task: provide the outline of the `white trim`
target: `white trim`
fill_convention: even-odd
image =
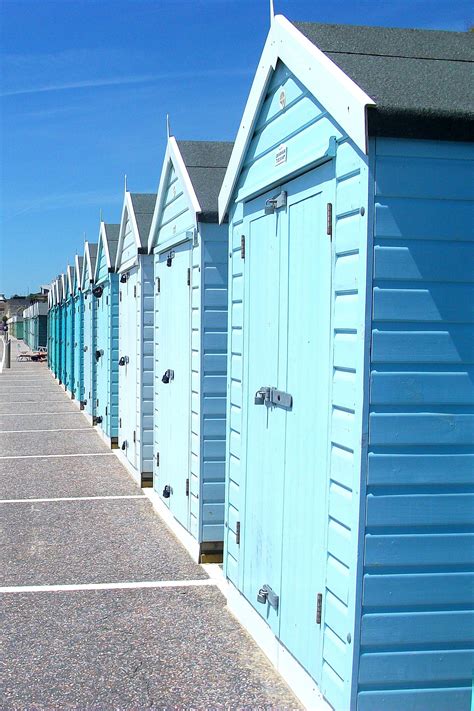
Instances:
[[[157,493],[151,488],[147,488],[142,490],[146,497],[149,499],[158,515],[184,547],[195,562],[199,563],[200,559],[200,545],[196,539],[179,523],[163,502]]]
[[[75,256],[75,282],[76,288],[74,291],[74,295],[78,294],[82,288],[82,274],[84,270],[84,257],[80,257],[77,253]]]
[[[168,588],[199,587],[216,586],[216,581],[209,579],[198,579],[196,580],[151,581],[133,582],[103,583],[77,584],[51,585],[0,587],[0,594],[21,593],[65,592],[86,591],[111,590],[132,589],[141,589],[146,588],[151,589]]]
[[[219,588],[223,591],[227,598],[228,609],[251,636],[273,665],[296,696],[309,711],[333,711],[333,709],[324,698],[316,683],[304,669],[277,639],[268,625],[244,597],[231,583],[227,582],[226,587],[219,583]]]
[[[100,224],[99,235],[97,246],[97,251],[95,268],[94,277],[94,282],[96,282],[98,277],[99,263],[99,258],[101,244],[105,255],[108,270],[116,267],[111,264],[110,253],[107,236],[105,225],[106,223],[102,220]]]
[[[67,268],[66,275],[67,273],[67,278],[68,292],[66,292],[68,297],[73,296],[73,292],[75,273],[75,267],[71,265],[68,265]]]
[[[7,499],[0,499],[0,504],[8,504],[12,503],[16,504],[21,503],[42,503],[63,502],[86,501],[118,500],[119,499],[146,499],[147,497],[142,494],[135,494],[133,495],[115,495],[93,496],[63,497],[49,498],[45,498]]]
[[[115,271],[120,274],[122,251],[123,253],[123,245],[125,234],[125,230],[127,219],[131,221],[137,250],[136,257],[138,260],[138,249],[141,248],[140,236],[131,198],[131,194],[129,191],[125,191],[122,212],[121,216],[119,236],[115,267]],[[125,271],[129,269],[128,265]]]
[[[263,101],[268,81],[279,58],[288,68],[308,89],[350,137],[364,154],[368,149],[367,140],[366,107],[375,105],[374,101],[349,77],[290,22],[283,15],[276,15],[272,22],[253,82],[218,199],[219,209],[219,220],[222,222],[228,210],[253,131],[260,107]]]
[[[84,244],[84,248],[83,267],[81,277],[81,290],[86,291],[91,283],[93,283],[94,279],[95,265],[92,264],[92,258],[90,252],[90,247],[92,243],[86,240]],[[85,284],[84,281],[86,270],[85,265],[87,261],[87,268],[89,275],[89,284]]]
[[[157,246],[158,227],[160,223],[163,210],[163,206],[166,193],[167,183],[170,170],[170,165],[173,165],[179,180],[183,189],[184,196],[189,210],[194,217],[194,226],[197,227],[197,216],[202,210],[177,143],[175,137],[171,136],[168,139],[158,190],[156,203],[148,243],[148,252],[152,254],[153,248]]]
[[[0,461],[4,460],[25,459],[32,459],[55,458],[71,458],[84,457],[107,456],[112,456],[114,452],[99,452],[95,453],[66,454],[50,454],[28,455],[18,455],[0,456]]]

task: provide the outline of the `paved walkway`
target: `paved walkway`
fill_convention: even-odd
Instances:
[[[202,567],[192,562],[115,457],[56,383],[44,364],[16,362],[12,351],[12,368],[0,374],[0,516],[1,528],[0,591],[2,651],[0,709],[209,709],[296,709],[301,707],[258,649],[225,608],[225,599]]]

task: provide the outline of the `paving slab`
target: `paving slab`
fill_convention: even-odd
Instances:
[[[111,451],[92,428],[88,431],[70,432],[65,431],[61,432],[8,433],[0,433],[0,457],[33,455],[38,456],[50,454],[77,454],[109,452]]]
[[[1,555],[0,586],[49,585],[195,579],[208,577],[203,568],[192,561],[185,550],[156,514],[147,498],[135,499],[17,503],[0,504]]]
[[[68,457],[0,460],[0,499],[39,498],[49,498],[79,496],[125,495],[140,493],[141,491],[115,456],[101,456],[88,457]]]
[[[41,415],[35,414],[10,415],[4,416],[0,413],[0,432],[10,431],[10,432],[30,430],[83,429],[92,428],[91,426],[78,409],[72,411],[54,415],[42,414]]]
[[[19,402],[17,398],[12,399],[6,402],[0,402],[0,414],[21,413],[27,414],[49,412],[55,413],[68,412],[79,412],[78,407],[75,403],[63,395],[55,399],[46,401],[40,400],[34,403],[25,401]]]
[[[225,600],[215,588],[187,588],[183,589],[24,594],[4,596],[3,648],[8,670],[3,691],[4,709],[85,709],[92,711],[158,709],[276,709],[283,711],[302,708],[260,651],[225,609]]]
[[[0,392],[0,403],[8,403],[13,401],[17,402],[32,403],[37,403],[45,401],[52,401],[61,402],[65,396],[62,392],[55,390],[39,394],[35,391],[22,392],[18,391],[14,393],[9,392],[5,393]]]

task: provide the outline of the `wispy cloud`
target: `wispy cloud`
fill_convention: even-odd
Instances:
[[[43,212],[50,210],[54,210],[73,207],[97,207],[106,206],[120,202],[121,198],[121,194],[119,190],[107,192],[90,190],[92,191],[76,191],[49,193],[48,195],[42,196],[35,199],[25,200],[18,200],[8,205],[12,211],[5,217],[5,222],[22,215],[39,211]]]
[[[2,92],[0,94],[2,97],[62,91],[122,85],[133,84],[139,84],[152,81],[156,78],[151,75],[145,75],[143,76],[130,76],[99,79],[88,79],[80,81],[55,84],[39,86]]]

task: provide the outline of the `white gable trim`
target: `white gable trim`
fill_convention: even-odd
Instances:
[[[104,252],[107,265],[109,270],[115,266],[111,264],[110,254],[104,221],[101,221],[100,226],[98,243],[96,261],[95,268],[94,281],[96,281],[98,277],[99,266],[101,245]]]
[[[119,238],[116,258],[115,271],[119,271],[120,267],[124,241],[127,218],[131,221],[137,249],[137,254],[138,256],[138,251],[141,247],[139,232],[137,223],[133,208],[130,192],[126,191],[125,193],[120,225]]]
[[[75,271],[73,266],[69,265],[67,267],[67,284],[69,291],[69,295],[73,295],[74,281],[74,277]]]
[[[84,246],[84,250],[83,265],[81,277],[81,288],[86,291],[89,285],[84,283],[86,271],[88,272],[89,276],[89,283],[93,283],[94,277],[92,266],[92,261],[90,253],[90,244],[87,240]]]
[[[271,26],[252,85],[219,196],[219,219],[221,223],[227,212],[241,169],[270,77],[279,58],[288,68],[311,92],[363,152],[367,152],[366,106],[376,104],[362,89],[282,15],[278,15],[273,18]]]
[[[66,297],[67,285],[67,276],[64,272],[62,275],[61,273],[61,301],[64,301]]]
[[[84,261],[83,259],[82,266],[82,270],[81,268],[79,260],[79,255],[75,254],[75,270],[76,282],[77,290],[81,292],[82,286],[82,276],[84,269]]]
[[[176,139],[172,136],[168,136],[167,145],[160,179],[155,207],[150,233],[148,245],[148,253],[152,252],[157,243],[159,228],[164,207],[164,202],[170,169],[172,165],[183,188],[185,198],[189,211],[194,217],[195,225],[197,228],[197,216],[202,210],[178,146]]]

